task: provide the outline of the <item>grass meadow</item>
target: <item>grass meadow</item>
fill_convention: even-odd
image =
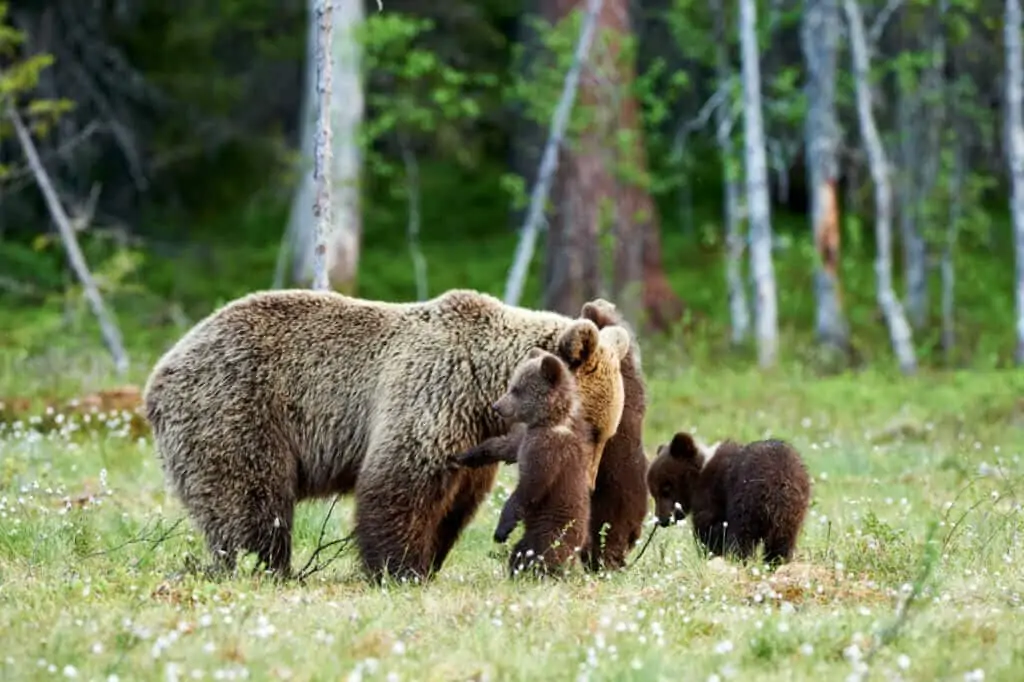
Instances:
[[[74,394],[66,386],[93,372],[81,357],[31,372],[34,381],[66,387],[61,400],[6,399],[0,429],[0,677],[5,680],[813,680],[1018,680],[1024,665],[1024,568],[1021,457],[1024,452],[1024,374],[1018,371],[926,372],[910,380],[873,370],[810,378],[794,365],[766,375],[750,369],[680,362],[670,349],[653,348],[644,357],[651,401],[645,432],[649,455],[678,428],[693,428],[703,438],[782,436],[799,447],[814,478],[814,498],[795,561],[771,576],[758,568],[702,558],[686,525],[658,530],[646,552],[622,573],[593,576],[578,570],[562,581],[512,582],[504,577],[504,556],[490,538],[502,504],[515,483],[514,467],[503,468],[498,484],[432,584],[371,586],[360,577],[352,549],[300,585],[248,575],[213,582],[189,567],[206,560],[205,547],[165,487],[144,421],[135,413],[131,394],[113,390]],[[294,566],[301,567],[317,547],[329,502],[302,504],[296,521]],[[326,539],[343,537],[351,527],[351,502],[342,500],[326,525]],[[5,390],[24,378],[26,364],[8,364]]]
[[[862,363],[837,373],[813,351],[813,296],[808,281],[809,245],[803,240],[775,255],[780,287],[781,365],[770,373],[753,370],[750,351],[728,352],[720,242],[692,244],[666,230],[666,268],[693,313],[681,342],[643,340],[643,364],[650,393],[644,440],[649,456],[678,429],[693,429],[704,439],[782,437],[798,446],[814,478],[813,501],[794,562],[773,574],[700,556],[687,525],[658,530],[646,552],[622,573],[594,576],[578,570],[561,582],[512,582],[505,578],[503,549],[490,540],[501,506],[516,482],[514,467],[505,467],[490,497],[431,584],[372,587],[361,577],[351,550],[301,584],[285,584],[246,574],[214,583],[193,568],[208,559],[204,544],[166,490],[145,422],[134,412],[136,395],[117,386],[141,386],[158,354],[213,306],[269,282],[277,242],[260,249],[234,244],[199,260],[146,258],[144,268],[119,283],[103,280],[132,354],[131,377],[114,378],[88,310],[74,289],[33,304],[0,307],[0,680],[372,680],[391,681],[578,680],[693,681],[758,680],[1019,680],[1024,669],[1024,464],[1024,371],[1006,366],[1013,345],[1010,265],[983,257],[958,260],[958,352],[944,361],[937,349],[937,324],[915,337],[923,368],[916,378],[898,377],[875,306],[870,246],[848,245],[843,294]],[[499,292],[514,234],[453,240],[425,235],[423,247],[431,266],[431,295],[455,285]],[[369,298],[408,300],[415,292],[404,242],[368,235],[360,293]],[[294,567],[301,568],[317,547],[330,501],[300,505],[294,535]],[[341,500],[326,525],[325,541],[351,532],[352,502]],[[534,276],[525,295],[535,298],[539,276]]]

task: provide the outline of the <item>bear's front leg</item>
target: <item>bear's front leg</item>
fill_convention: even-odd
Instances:
[[[498,463],[504,463],[509,464],[517,462],[519,445],[522,437],[510,435],[503,435],[489,438],[455,457],[456,467],[478,468]]]
[[[510,495],[503,507],[493,538],[496,543],[504,543],[511,534],[520,520],[522,515],[522,511],[519,499],[517,487]]]

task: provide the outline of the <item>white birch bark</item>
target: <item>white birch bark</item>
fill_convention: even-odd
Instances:
[[[891,170],[875,120],[869,79],[870,63],[861,12],[856,0],[842,0],[847,21],[855,85],[858,121],[861,135],[867,152],[875,193],[877,255],[876,262],[877,300],[886,321],[899,367],[905,375],[916,372],[917,364],[912,341],[912,333],[901,304],[893,289],[892,280],[892,203]]]
[[[740,170],[736,155],[736,147],[732,135],[733,118],[731,110],[732,98],[727,94],[724,101],[715,106],[716,139],[723,165],[725,239],[726,243],[726,275],[731,327],[731,343],[738,345],[746,341],[750,333],[750,313],[742,273],[742,261],[744,250],[744,241],[741,229],[739,176]],[[726,42],[725,9],[722,3],[717,0],[710,0],[711,9],[714,13],[716,48],[716,74],[719,88],[727,88],[732,75]]]
[[[1005,80],[1006,85],[1008,153],[1012,184],[1011,211],[1014,228],[1016,264],[1015,293],[1017,318],[1016,323],[1017,341],[1016,358],[1017,364],[1024,364],[1024,114],[1021,109],[1024,104],[1024,59],[1021,42],[1022,16],[1020,0],[1005,0],[1004,38],[1006,55]]]
[[[950,172],[949,183],[949,212],[940,264],[941,290],[941,343],[947,363],[951,361],[955,346],[955,266],[954,259],[960,223],[963,215],[963,184],[964,178],[963,145],[958,137],[953,143],[953,166]]]
[[[757,17],[756,0],[740,0],[739,15],[744,109],[745,165],[748,214],[751,243],[751,266],[755,292],[755,329],[759,364],[763,369],[776,365],[778,346],[777,297],[771,248],[772,237],[764,131],[763,127],[760,64],[760,57],[756,31]]]
[[[26,158],[29,167],[42,194],[50,214],[56,225],[73,270],[82,285],[84,295],[98,321],[102,336],[113,358],[117,373],[122,375],[129,369],[129,360],[118,325],[109,313],[77,241],[74,228],[45,169],[29,132],[13,104],[8,104],[7,113]]]
[[[921,169],[923,153],[919,119],[922,110],[919,93],[904,90],[898,95],[897,116],[900,145],[900,166],[902,170],[899,177],[900,201],[900,229],[903,245],[903,260],[905,276],[905,298],[908,317],[915,328],[923,327],[927,311],[927,280],[926,247],[922,232],[920,209],[925,192]]]
[[[294,196],[285,239],[291,253],[290,268],[286,266],[285,250],[280,256],[274,284],[275,288],[283,287],[287,269],[293,281],[308,282],[313,275],[314,248],[317,222],[314,207],[316,199],[315,165],[318,124],[318,41],[322,31],[317,17],[320,5],[329,2],[333,5],[330,14],[330,53],[331,89],[325,100],[329,105],[331,136],[329,165],[332,221],[325,257],[326,268],[331,286],[346,288],[353,283],[358,266],[362,231],[360,188],[362,157],[358,136],[365,108],[361,74],[361,47],[356,38],[356,32],[364,21],[364,8],[360,0],[310,0],[306,84],[302,107],[301,143],[302,175]]]
[[[811,200],[811,230],[816,244],[821,243],[822,233],[832,216],[836,216],[833,183],[838,175],[836,152],[839,134],[836,112],[836,62],[840,14],[837,0],[805,0],[801,31],[801,44],[808,74],[806,89],[808,108],[805,126],[807,169]],[[844,348],[848,345],[848,326],[841,307],[837,272],[832,272],[819,260],[815,271],[816,333],[819,342]]]

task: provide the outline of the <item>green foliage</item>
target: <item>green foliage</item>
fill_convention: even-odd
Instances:
[[[433,22],[398,13],[374,13],[367,17],[359,37],[364,49],[363,65],[370,85],[366,90],[367,106],[373,115],[367,117],[361,134],[364,148],[368,151],[367,161],[373,172],[386,176],[393,176],[400,165],[393,154],[377,153],[375,145],[386,138],[406,145],[433,138],[440,147],[439,151],[467,165],[473,162],[471,149],[465,145],[461,130],[481,116],[480,97],[498,85],[494,74],[466,72],[444,62],[437,53],[420,45],[422,35],[433,29]],[[383,83],[383,88],[373,87]]]

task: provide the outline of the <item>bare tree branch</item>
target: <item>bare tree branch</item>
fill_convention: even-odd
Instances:
[[[888,0],[886,6],[879,12],[867,33],[867,39],[869,52],[876,45],[892,16],[903,4],[903,0]]]
[[[108,313],[101,296],[78,244],[74,229],[60,202],[59,198],[42,164],[35,146],[13,102],[8,102],[7,113],[45,200],[54,222],[56,223],[72,266],[83,287],[84,293],[98,320],[103,337],[114,359],[116,371],[123,375],[128,369],[129,361],[118,326],[114,320]]]

